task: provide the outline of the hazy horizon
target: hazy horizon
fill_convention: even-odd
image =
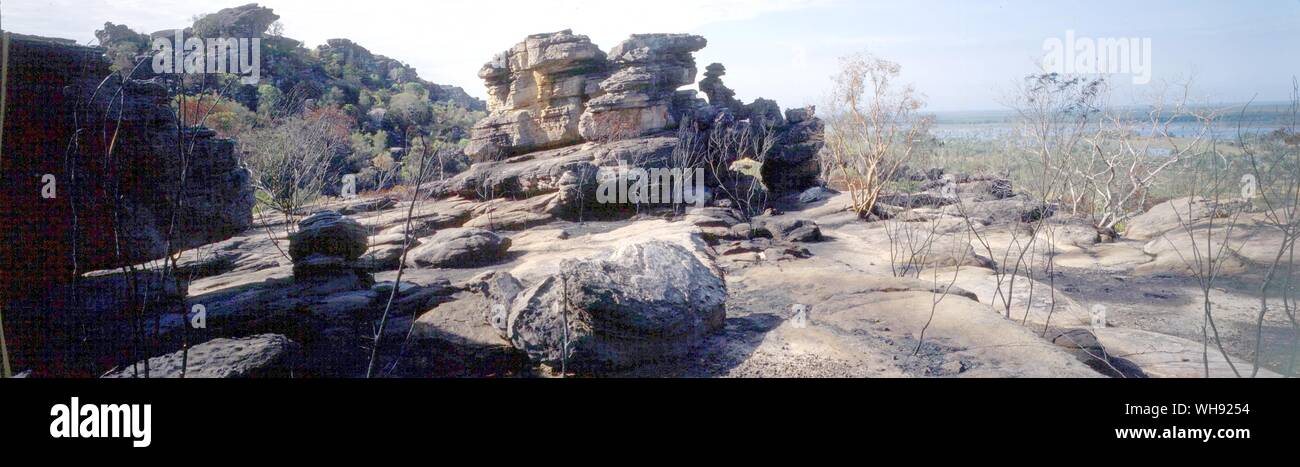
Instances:
[[[413,2],[396,0],[375,0],[358,9],[353,2],[270,0],[257,2],[279,13],[286,35],[312,48],[331,38],[348,38],[372,51],[413,65],[425,80],[458,86],[480,99],[487,94],[476,73],[485,61],[531,34],[566,29],[588,36],[606,51],[634,32],[687,32],[706,36],[710,45],[695,55],[700,68],[717,61],[729,70],[723,80],[745,101],[767,96],[786,107],[823,103],[840,56],[866,50],[903,66],[903,80],[914,84],[926,99],[928,113],[1004,110],[1001,97],[1020,78],[1037,70],[1046,40],[1066,37],[1067,32],[1090,38],[1150,38],[1152,84],[1138,86],[1122,75],[1115,76],[1115,103],[1140,102],[1161,83],[1193,79],[1194,101],[1236,103],[1285,101],[1291,93],[1291,76],[1300,75],[1300,61],[1284,59],[1300,39],[1300,0],[1280,0],[1252,3],[1250,9],[1223,3],[1166,1],[1132,5],[1121,2],[956,2],[939,0],[901,3],[830,0],[669,0],[629,15],[604,3],[582,0],[552,2],[492,1]],[[146,33],[190,25],[194,16],[240,5],[248,2],[211,0],[163,2],[136,0],[11,0],[0,4],[0,25],[13,32],[94,42],[93,32],[109,21]]]

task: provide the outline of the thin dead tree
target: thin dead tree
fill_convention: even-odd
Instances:
[[[1136,115],[1110,107],[1102,113],[1092,134],[1085,135],[1086,155],[1070,154],[1072,161],[1061,166],[1057,172],[1067,174],[1071,184],[1079,183],[1083,188],[1076,190],[1073,185],[1067,200],[1073,214],[1089,214],[1097,228],[1110,229],[1143,212],[1150,192],[1163,173],[1199,151],[1202,143],[1210,134],[1210,125],[1217,117],[1217,111],[1194,108],[1188,105],[1191,82],[1179,83],[1173,102],[1168,99],[1166,91],[1157,91],[1144,115]],[[1177,130],[1188,126],[1189,120],[1193,128],[1190,135],[1180,134]]]
[[[177,142],[176,153],[182,162],[174,198],[174,205],[169,219],[164,251],[167,255],[161,274],[162,280],[171,280],[177,292],[183,289],[180,279],[176,273],[181,252],[178,248],[173,248],[179,229],[178,220],[181,213],[186,209],[185,200],[191,162],[199,139],[196,130],[204,127],[212,111],[223,99],[234,81],[230,79],[220,91],[209,96],[207,92],[199,92],[195,98],[197,115],[188,114],[191,109],[186,104],[187,97],[184,92],[184,76],[176,81],[179,88],[177,94],[178,102],[174,109],[174,116]],[[184,379],[187,372],[189,348],[189,330],[188,309],[182,304],[179,313],[181,318],[182,338],[182,362],[179,377]],[[160,323],[155,322],[155,333],[159,332]],[[205,98],[212,99],[205,108]]]
[[[1239,226],[1240,217],[1248,207],[1244,202],[1229,203],[1223,196],[1224,187],[1236,185],[1227,179],[1233,163],[1219,148],[1215,138],[1211,138],[1205,158],[1208,162],[1207,173],[1197,175],[1205,177],[1192,186],[1206,186],[1212,198],[1204,199],[1200,198],[1196,189],[1186,198],[1185,211],[1180,211],[1178,203],[1170,203],[1177,218],[1182,234],[1187,235],[1189,252],[1184,252],[1166,232],[1163,236],[1196,280],[1200,289],[1203,314],[1202,334],[1203,350],[1202,355],[1205,374],[1207,378],[1211,376],[1209,352],[1211,338],[1229,368],[1239,378],[1241,374],[1227,351],[1214,316],[1213,292],[1227,261],[1235,256],[1241,245],[1232,246],[1233,234]],[[1196,203],[1209,203],[1202,216],[1197,216]],[[1226,219],[1222,225],[1215,222],[1218,218]],[[1220,235],[1216,245],[1216,232]]]
[[[394,281],[393,289],[390,293],[373,337],[371,351],[367,366],[365,377],[369,379],[373,376],[376,363],[383,336],[393,305],[401,291],[401,281],[413,239],[412,230],[413,219],[417,206],[421,201],[421,195],[425,190],[419,188],[424,182],[428,161],[429,145],[425,144],[421,152],[417,165],[416,179],[412,185],[410,206],[408,206],[404,225],[403,251]]]
[[[948,246],[949,251],[944,254],[957,259],[952,269],[952,279],[943,284],[940,279],[940,270],[945,268],[933,268],[931,303],[928,318],[919,333],[917,345],[912,354],[914,356],[918,356],[923,347],[925,337],[928,330],[933,323],[939,305],[949,296],[952,289],[960,276],[961,268],[965,258],[970,252],[970,237],[968,232],[963,241],[951,242]],[[928,243],[925,247],[928,253],[933,247],[933,243]],[[920,273],[918,270],[917,276],[919,280]]]
[[[1292,376],[1296,375],[1296,360],[1300,350],[1300,323],[1296,316],[1300,298],[1296,295],[1299,289],[1296,265],[1296,245],[1300,240],[1300,135],[1297,131],[1297,124],[1300,119],[1300,81],[1293,77],[1288,126],[1263,137],[1249,138],[1238,123],[1237,142],[1249,164],[1249,178],[1243,177],[1250,186],[1243,186],[1243,195],[1248,201],[1262,204],[1264,226],[1279,233],[1281,238],[1272,259],[1268,264],[1258,288],[1259,309],[1256,321],[1255,347],[1251,375],[1257,377],[1261,368],[1261,356],[1264,352],[1263,334],[1268,313],[1279,305],[1292,330],[1290,350],[1285,373]],[[1269,306],[1270,295],[1276,295],[1280,303]],[[1241,110],[1243,117],[1249,104]]]

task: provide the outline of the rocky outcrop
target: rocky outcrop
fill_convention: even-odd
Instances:
[[[557,368],[563,363],[569,368],[585,370],[625,367],[648,362],[665,360],[684,355],[707,335],[722,328],[725,316],[726,286],[718,272],[678,244],[653,240],[621,246],[611,252],[588,259],[565,261],[560,273],[547,278],[520,293],[509,311],[506,332],[515,348],[524,351],[535,361]]]
[[[476,161],[493,160],[525,152],[573,144],[581,141],[578,125],[588,99],[599,91],[598,83],[605,77],[606,64],[605,54],[585,36],[566,30],[555,33],[534,35],[497,56],[480,70],[479,75],[486,82],[489,98],[488,102],[489,116],[476,124],[471,132],[471,141],[465,152]]]
[[[479,75],[485,80],[489,95],[489,116],[475,125],[466,154],[477,161],[491,161],[529,152],[590,141],[610,141],[644,135],[676,126],[680,116],[698,103],[690,93],[679,94],[677,88],[694,83],[696,70],[692,53],[704,47],[707,41],[699,36],[683,34],[653,34],[635,35],[612,49],[608,56],[586,37],[567,30],[555,33],[534,35],[498,56],[484,66]]]
[[[5,245],[28,245],[12,254],[40,256],[15,262],[16,268],[39,267],[43,275],[75,268],[83,272],[145,262],[166,255],[168,243],[174,252],[226,239],[251,225],[252,190],[247,171],[240,167],[233,141],[220,139],[205,128],[176,132],[166,89],[160,82],[112,79],[101,49],[75,46],[38,38],[15,37],[12,44],[5,135],[4,183],[3,216],[6,220]],[[104,134],[116,136],[110,154]],[[109,100],[119,90],[124,101]]]
[[[678,144],[676,137],[655,136],[598,144],[578,145],[527,154],[498,161],[478,162],[459,175],[424,186],[435,196],[458,196],[468,199],[492,200],[493,204],[480,206],[469,225],[498,230],[512,218],[525,221],[543,219],[577,219],[584,213],[600,214],[604,211],[617,210],[617,206],[596,203],[596,192],[600,180],[617,170],[619,162],[633,162],[642,167],[665,167]],[[528,214],[507,214],[523,210]]]
[[[202,37],[261,37],[271,24],[280,19],[279,15],[275,14],[272,9],[259,6],[255,3],[251,3],[242,6],[227,8],[199,17],[191,28],[187,31],[187,35],[196,35]]]
[[[379,76],[397,85],[412,83],[419,84],[429,92],[428,98],[434,102],[449,102],[469,110],[486,111],[486,106],[483,101],[470,95],[461,88],[456,86],[438,84],[420,79],[416,69],[399,60],[375,53],[349,39],[336,38],[328,40],[315,49],[315,55],[324,62],[343,64],[357,71],[364,76]],[[332,85],[350,87],[355,85],[342,80],[335,80]]]
[[[725,66],[720,63],[712,63],[706,67],[704,78],[698,84],[699,89],[707,96],[709,103],[718,109],[728,109],[735,115],[740,115],[744,108],[743,104],[735,98],[735,92],[726,86],[720,78],[726,74]]]
[[[772,235],[776,239],[791,242],[814,242],[823,240],[822,233],[818,225],[814,221],[803,219],[783,219],[769,221],[762,224]]]
[[[679,87],[694,83],[697,70],[692,53],[705,47],[707,42],[703,37],[686,34],[637,34],[626,40],[610,51],[609,59],[615,71],[599,84],[601,94],[589,102],[580,124],[581,137],[589,141],[620,139],[652,133],[676,126],[684,109],[675,109],[673,105]]]
[[[821,172],[821,165],[819,155],[824,145],[824,123],[815,114],[815,107],[811,106],[804,108],[787,110],[784,120],[784,125],[776,128],[776,143],[767,156],[763,168],[763,175],[769,189],[775,192],[798,192],[817,185]]]
[[[488,86],[490,115],[475,125],[465,154],[478,163],[506,161],[518,156],[589,142],[604,144],[644,137],[689,124],[690,128],[752,137],[760,131],[773,137],[773,144],[768,154],[737,154],[733,157],[766,158],[762,173],[768,189],[779,192],[798,191],[815,186],[821,169],[818,159],[824,126],[812,107],[782,112],[776,102],[760,98],[747,105],[734,98],[735,93],[721,82],[726,68],[717,63],[711,64],[699,86],[709,100],[698,98],[695,91],[678,89],[695,82],[697,70],[693,54],[707,45],[706,38],[688,34],[636,34],[616,46],[606,55],[585,36],[566,31],[534,35],[487,63],[479,73]],[[585,182],[591,175],[578,170],[571,178]],[[460,185],[459,192],[482,189],[484,185]],[[649,167],[638,160],[626,160],[635,167]],[[709,140],[698,136],[695,144]]]

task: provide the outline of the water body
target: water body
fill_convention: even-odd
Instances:
[[[1295,128],[1300,124],[1289,103],[1263,103],[1247,107],[1243,104],[1233,104],[1210,107],[1197,107],[1194,111],[1215,110],[1219,115],[1206,136],[1222,140],[1231,140],[1237,138],[1239,132],[1244,135],[1256,136],[1273,132],[1281,128]],[[937,112],[930,115],[935,119],[930,133],[940,139],[951,140],[992,141],[1009,137],[1014,134],[1017,115],[1014,111],[1004,110],[1000,111],[979,111]],[[1169,132],[1176,137],[1193,137],[1202,131],[1201,123],[1190,117],[1179,117],[1169,124]],[[1127,108],[1120,110],[1133,119],[1149,119],[1149,110],[1142,108]]]

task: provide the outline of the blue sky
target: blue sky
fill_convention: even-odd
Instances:
[[[1125,78],[1117,79],[1115,102],[1138,102],[1162,82],[1191,79],[1198,101],[1284,100],[1289,94],[1291,76],[1300,75],[1300,0],[1186,1],[1048,1],[644,0],[637,2],[581,0],[453,0],[431,1],[367,0],[266,0],[283,18],[287,34],[313,46],[333,37],[348,37],[379,53],[408,62],[432,81],[462,86],[474,95],[485,95],[476,74],[481,64],[529,34],[571,28],[607,50],[629,34],[647,32],[689,32],[707,36],[711,45],[696,55],[700,67],[716,61],[728,66],[725,82],[745,100],[767,96],[788,107],[823,102],[840,56],[864,50],[901,63],[905,81],[912,82],[927,99],[930,111],[999,109],[1010,84],[1036,69],[1046,38],[1063,38],[1067,30],[1091,38],[1151,38],[1153,85],[1134,86]],[[144,32],[186,25],[192,16],[247,2],[239,0],[7,0],[0,4],[0,25],[15,32],[66,37],[88,43],[104,21],[124,23]]]

